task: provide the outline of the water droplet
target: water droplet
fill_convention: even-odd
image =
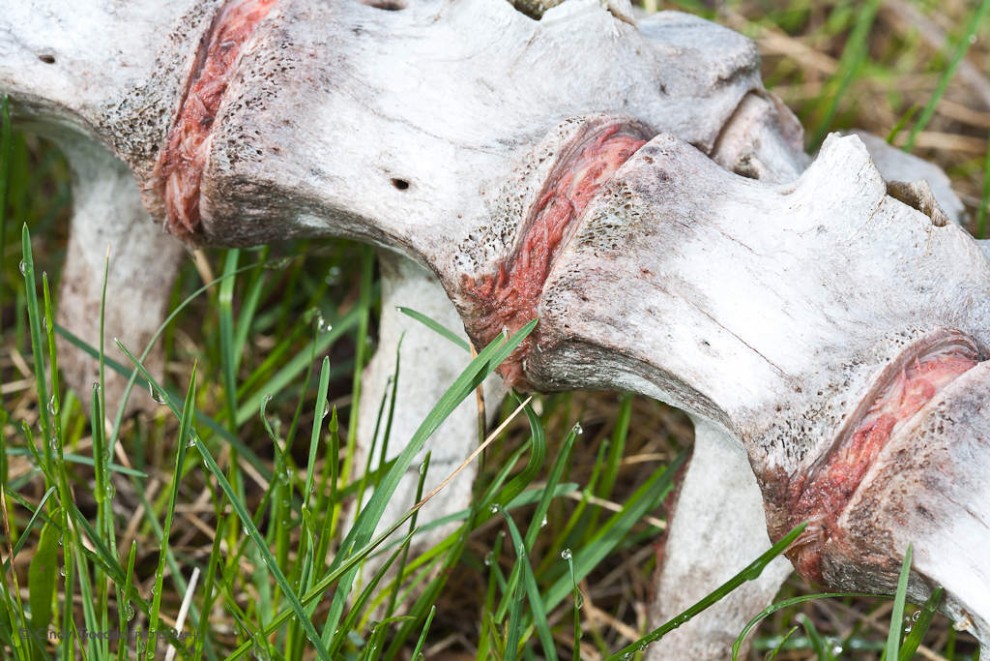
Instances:
[[[125,613],[124,613],[126,622],[132,621],[135,616],[135,610],[132,604],[128,602],[125,608]]]
[[[98,396],[100,394],[101,390],[100,384],[98,382],[94,382],[92,385],[92,390],[94,397]]]
[[[329,415],[331,411],[331,407],[329,401],[325,400],[324,401],[324,405],[322,413],[321,418],[325,418]]]
[[[291,262],[290,258],[287,257],[276,260],[271,261],[265,265],[265,268],[271,270],[280,270],[288,267]]]
[[[48,410],[51,415],[57,415],[59,411],[59,403],[57,397],[53,394],[49,400],[48,405]]]
[[[316,327],[318,332],[325,333],[329,332],[333,329],[333,325],[325,320],[325,319],[321,311],[316,310],[315,321]]]
[[[164,395],[160,391],[156,390],[154,386],[149,383],[148,387],[149,393],[152,398],[156,403],[161,404],[165,404],[165,399]]]
[[[544,515],[541,521],[540,526],[542,528],[547,526],[548,524],[548,519],[547,515]]]
[[[53,453],[57,453],[59,445],[56,437],[52,437],[49,441],[49,448]]]
[[[291,483],[292,477],[292,472],[290,469],[286,469],[279,473],[279,479],[281,483],[286,485]]]
[[[327,274],[325,278],[325,283],[330,286],[334,286],[340,281],[342,273],[342,269],[338,266],[333,266],[328,269]]]
[[[573,432],[577,435],[583,435],[583,428],[580,423],[581,422],[575,423],[573,428]]]
[[[835,656],[841,655],[845,651],[842,645],[837,643],[832,646],[831,651],[832,655]]]
[[[115,487],[113,483],[108,481],[105,487],[105,491],[106,497],[112,499],[115,495]]]
[[[497,514],[501,511],[501,507],[498,503],[490,505],[490,510],[491,514]]]
[[[490,567],[492,563],[493,557],[493,552],[490,552],[484,556],[484,563],[486,567]]]
[[[49,321],[47,315],[43,315],[41,320],[42,324],[42,329],[47,333],[49,329]]]
[[[921,615],[921,611],[920,610],[915,612],[912,616],[912,622],[918,622],[918,619],[919,621]]]
[[[27,262],[23,260],[21,260],[18,267],[20,272],[23,276],[27,276],[29,273]]]
[[[252,654],[255,659],[259,661],[270,661],[271,658],[263,641],[260,636],[255,639]]]
[[[190,436],[186,443],[186,447],[189,448],[194,448],[196,445],[196,438],[194,435],[190,435]]]
[[[567,548],[565,548],[565,549],[561,551],[561,558],[565,560],[571,560],[573,556],[571,549]]]
[[[59,568],[59,573],[61,577],[65,577],[66,575],[66,571],[64,566],[63,566]]]
[[[427,472],[427,464],[425,461],[419,464],[419,473],[421,476],[426,474]]]

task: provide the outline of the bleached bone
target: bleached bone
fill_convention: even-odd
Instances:
[[[668,521],[669,530],[664,545],[656,597],[650,609],[650,619],[658,626],[678,615],[735,575],[770,547],[762,498],[745,452],[737,440],[712,423],[699,419],[695,424],[695,442],[692,457],[679,491],[676,512]],[[746,584],[721,600],[702,617],[696,617],[664,637],[661,645],[650,646],[647,656],[652,659],[729,659],[737,635],[756,612],[769,604],[793,569],[783,558],[777,558],[757,580]]]
[[[149,210],[190,241],[241,244],[298,236],[344,235],[391,247],[435,271],[477,344],[539,315],[540,327],[503,371],[517,386],[548,390],[593,387],[633,390],[677,404],[741,441],[760,484],[773,538],[804,518],[815,522],[792,558],[805,574],[835,586],[889,591],[908,541],[917,548],[913,593],[921,597],[936,580],[948,588],[947,610],[987,641],[986,577],[979,554],[989,540],[978,476],[983,473],[987,420],[979,402],[988,319],[986,258],[977,243],[956,226],[945,225],[891,197],[858,138],[832,139],[797,184],[772,185],[732,174],[718,164],[756,176],[768,162],[802,164],[781,108],[775,120],[754,119],[753,99],[763,99],[753,44],[732,33],[678,13],[662,14],[633,25],[591,1],[575,0],[550,9],[538,23],[497,2],[422,3],[394,12],[348,2],[311,5],[257,1],[226,4],[131,4],[16,8],[0,18],[0,88],[13,94],[18,113],[55,120],[109,146],[141,180]],[[732,147],[731,135],[765,127],[772,144]],[[919,410],[894,405],[894,390],[907,385]],[[118,44],[92,38],[124,24],[131,30]],[[63,33],[65,49],[43,41]]]
[[[104,324],[104,349],[107,355],[126,365],[126,359],[112,340],[117,338],[139,355],[158,330],[164,318],[174,279],[184,252],[182,245],[162,232],[145,211],[131,171],[96,142],[75,136],[55,134],[55,139],[68,159],[72,170],[73,207],[66,262],[62,274],[57,315],[59,323],[95,349],[100,345],[100,308],[103,297],[104,274],[109,257]],[[92,391],[90,386],[98,381],[98,364],[96,360],[60,338],[60,364],[65,378],[88,406]],[[106,413],[111,419],[116,414],[127,379],[108,368],[105,372]],[[126,404],[126,411],[148,410],[156,406],[148,391],[139,389],[132,392]],[[154,346],[143,362],[156,375],[164,372],[164,354],[160,344]]]
[[[743,444],[727,435],[724,429],[703,420],[695,425],[696,441],[688,469],[679,490],[675,513],[668,521],[668,530],[663,541],[655,597],[649,612],[651,627],[659,627],[714,590],[770,547],[762,501],[745,456],[729,449]],[[646,657],[654,659],[677,658],[727,659],[738,633],[754,614],[770,602],[790,573],[791,567],[777,560],[755,581],[744,584],[703,615],[692,620],[665,636],[662,646],[650,647]],[[953,222],[959,223],[963,206],[941,170],[872,136],[856,133],[862,139],[878,171],[888,182],[915,182],[932,190],[939,206]],[[787,167],[778,171],[764,172],[763,180],[786,181],[790,175]],[[756,135],[751,144],[758,144],[763,141]]]
[[[446,390],[471,361],[470,353],[397,309],[399,305],[417,311],[466,338],[456,312],[433,274],[407,259],[386,251],[380,251],[382,309],[376,354],[365,370],[360,408],[355,465],[362,472],[372,449],[372,469],[377,468],[387,429],[389,433],[386,461],[396,457]],[[399,519],[417,500],[417,489],[420,479],[419,467],[428,451],[431,455],[428,473],[424,480],[424,494],[429,492],[463,463],[479,442],[479,401],[470,397],[456,408],[421,451],[389,502],[381,520],[386,523]],[[421,526],[466,509],[470,505],[477,464],[471,463],[448,485],[442,495],[429,501],[419,512],[418,521]],[[459,524],[455,522],[419,533],[412,540],[411,551],[416,554],[437,544]],[[484,402],[488,420],[497,412],[505,390],[500,380],[493,377],[484,383]],[[376,560],[365,562],[364,573],[370,577],[380,565]],[[393,405],[393,380],[398,377]]]

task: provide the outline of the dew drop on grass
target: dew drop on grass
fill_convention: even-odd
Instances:
[[[561,558],[565,560],[571,560],[573,556],[572,553],[571,549],[567,548],[566,548],[561,551]]]
[[[114,498],[115,494],[115,487],[113,483],[108,481],[105,487],[105,494],[107,498]]]
[[[124,617],[125,615],[125,620],[129,622],[132,621],[135,616],[135,609],[131,603],[127,603],[125,609]]]
[[[42,329],[47,333],[49,329],[49,325],[48,316],[46,315],[42,315],[41,324],[42,322]]]
[[[497,514],[501,511],[501,507],[498,503],[490,505],[490,510],[491,514]]]
[[[290,258],[286,257],[268,262],[264,267],[269,270],[281,270],[289,266],[291,262]]]
[[[576,436],[577,435],[583,435],[583,428],[580,423],[580,422],[574,424],[573,430]]]
[[[194,448],[196,445],[196,439],[194,435],[190,435],[190,436],[186,443],[187,448]]]
[[[321,333],[326,333],[331,332],[333,328],[332,324],[326,321],[322,313],[318,311],[316,317],[316,323],[317,331]]]
[[[548,519],[547,515],[544,515],[541,521],[540,526],[542,528],[547,526],[548,524]]]
[[[155,402],[159,404],[165,404],[165,399],[164,395],[160,391],[156,390],[152,384],[149,384],[148,387],[150,395]]]
[[[485,555],[484,560],[484,564],[486,567],[490,567],[492,563],[493,557],[493,552],[490,552]]]
[[[61,577],[65,577],[66,575],[66,571],[64,566],[61,566],[59,570],[59,574]]]
[[[331,411],[331,407],[329,401],[325,399],[324,401],[324,405],[322,413],[321,418],[326,418]]]
[[[270,656],[264,643],[259,637],[255,639],[252,656],[259,661],[270,661]]]
[[[59,411],[59,404],[56,396],[53,394],[49,400],[48,405],[48,410],[51,415],[57,415]]]
[[[20,272],[23,276],[27,276],[29,273],[27,262],[25,260],[21,260],[18,267]]]

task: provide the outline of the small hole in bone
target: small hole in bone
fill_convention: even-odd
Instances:
[[[410,182],[408,180],[397,178],[392,178],[391,183],[395,188],[401,191],[407,190],[410,186]]]
[[[55,56],[49,53],[38,54],[38,59],[42,62],[48,64],[55,64],[56,60]]]
[[[406,4],[405,0],[362,0],[363,4],[379,9],[387,11],[398,11],[406,8]]]

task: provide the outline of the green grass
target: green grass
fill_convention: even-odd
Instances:
[[[188,658],[348,659],[413,658],[446,647],[482,658],[640,658],[642,648],[755,575],[771,556],[763,557],[684,614],[652,630],[635,610],[647,601],[657,526],[690,438],[684,418],[655,403],[625,395],[564,395],[508,402],[500,417],[511,419],[486,450],[470,507],[452,517],[454,531],[420,557],[409,552],[413,536],[429,527],[412,505],[398,521],[381,521],[385,502],[441,421],[506,356],[517,337],[485,348],[438,402],[402,454],[362,475],[354,463],[356,406],[380,308],[373,251],[343,242],[212,252],[206,256],[218,278],[206,283],[194,268],[184,268],[159,336],[171,363],[165,380],[157,381],[141,367],[150,347],[86,347],[107,375],[118,371],[162,403],[156,414],[127,419],[120,402],[105,401],[99,386],[88,409],[59,381],[60,337],[83,346],[55,323],[57,269],[64,259],[68,171],[58,152],[10,128],[4,103],[0,134],[0,553],[7,561],[0,575],[0,658],[160,658],[169,644]],[[983,232],[990,195],[990,153],[931,147],[931,133],[985,137],[985,129],[939,113],[942,99],[966,100],[951,74],[973,48],[986,61],[985,41],[970,47],[972,34],[987,40],[986,2],[959,11],[943,49],[928,56],[912,35],[883,31],[884,14],[859,11],[855,3],[727,3],[726,10],[742,13],[753,36],[773,29],[832,58],[836,70],[829,76],[769,52],[764,75],[803,118],[812,143],[836,127],[865,126],[902,142],[946,167],[971,206],[975,230]],[[973,659],[974,649],[935,614],[940,592],[920,607],[906,605],[903,588],[892,600],[842,593],[818,594],[795,580],[739,636],[752,642],[751,658],[912,658],[924,640],[947,659]],[[912,72],[930,76],[922,91],[900,89],[898,81]],[[373,554],[386,560],[377,572],[358,581],[360,565]],[[343,525],[368,483],[376,486],[347,530]],[[588,603],[612,615],[626,630],[592,617]],[[59,631],[58,641],[21,634],[22,630]],[[412,309],[402,311],[444,335],[444,329]],[[128,631],[122,640],[83,635],[100,631]],[[174,623],[185,602],[187,612],[181,632]],[[387,407],[379,424],[388,430]]]

